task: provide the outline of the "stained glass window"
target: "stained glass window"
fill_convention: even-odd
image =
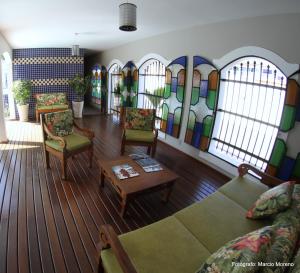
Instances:
[[[265,59],[253,57],[244,57],[228,65],[221,70],[220,79],[219,96],[217,105],[215,122],[211,142],[209,148],[209,152],[231,163],[236,166],[244,162],[249,163],[263,170],[266,169],[279,130],[286,92],[287,78],[277,67]]]
[[[156,125],[159,129],[163,111],[164,92],[165,84],[165,76],[166,78],[165,72],[166,68],[164,64],[159,61],[155,59],[149,59],[140,67],[139,72],[139,78],[138,101],[138,108],[156,109],[156,114],[157,120]]]

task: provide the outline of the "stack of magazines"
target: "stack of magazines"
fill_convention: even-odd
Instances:
[[[127,164],[122,164],[124,165],[120,165],[112,167],[112,169],[115,175],[121,180],[126,179],[132,177],[138,176],[139,174],[134,168]]]
[[[147,155],[143,154],[132,154],[130,155],[129,155],[132,159],[136,161],[136,163],[140,165],[144,170],[146,172],[154,172],[158,171],[163,170],[159,162],[152,158]]]

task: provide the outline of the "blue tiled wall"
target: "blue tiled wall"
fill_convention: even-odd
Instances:
[[[13,49],[13,80],[31,80],[32,84],[32,93],[29,104],[29,117],[34,119],[35,111],[35,103],[34,94],[39,93],[66,92],[69,102],[74,98],[74,93],[68,85],[67,80],[78,74],[84,75],[84,49],[80,49],[80,57],[71,57],[71,48],[35,48],[33,49]]]

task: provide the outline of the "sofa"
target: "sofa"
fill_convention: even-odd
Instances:
[[[215,252],[226,243],[238,237],[271,224],[271,220],[252,220],[245,217],[247,211],[259,197],[263,193],[272,187],[280,184],[284,181],[261,172],[249,165],[243,163],[239,168],[239,176],[234,178],[202,201],[195,203],[162,220],[130,232],[117,236],[112,227],[108,225],[101,226],[100,235],[101,246],[99,272],[116,273],[195,273],[211,254]],[[245,175],[250,171],[261,177],[261,181],[252,179]]]
[[[65,110],[69,108],[69,105],[67,99],[66,93],[62,92],[58,92],[54,93],[40,93],[35,95],[36,101],[35,112],[36,110],[36,122],[39,122],[39,118],[41,113],[57,112],[58,111]]]

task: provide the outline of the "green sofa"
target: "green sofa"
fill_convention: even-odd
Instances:
[[[269,224],[267,220],[250,220],[245,217],[247,211],[263,192],[269,189],[269,186],[275,186],[283,181],[267,175],[243,163],[239,168],[239,176],[224,185],[216,192],[203,200],[188,207],[160,221],[128,233],[117,236],[111,227],[106,225],[101,227],[100,236],[102,247],[100,258],[99,272],[114,273],[194,273],[209,256],[230,240]],[[243,176],[250,170],[261,176],[263,183],[253,181]]]

